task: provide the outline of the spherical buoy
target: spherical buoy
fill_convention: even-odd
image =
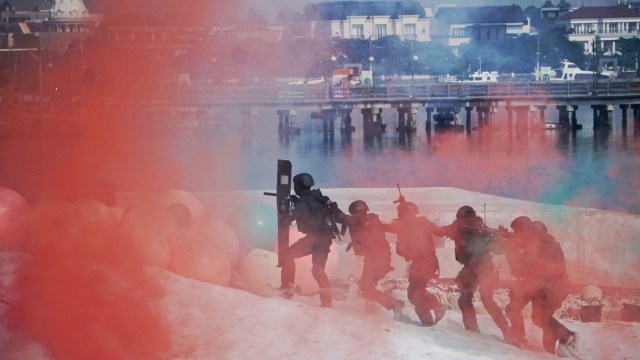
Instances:
[[[242,246],[251,249],[256,248],[268,250],[272,250],[277,242],[277,214],[275,209],[268,205],[261,203],[250,203],[239,207],[232,212],[227,219],[227,222],[236,233]]]
[[[17,250],[22,250],[28,237],[30,211],[32,210],[24,197],[15,191],[4,187],[0,187],[0,249]]]

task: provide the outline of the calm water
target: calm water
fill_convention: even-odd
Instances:
[[[453,133],[425,132],[426,111],[420,109],[417,120],[418,132],[410,136],[400,136],[395,132],[397,112],[391,108],[383,110],[383,119],[387,126],[387,132],[378,137],[364,137],[359,109],[351,112],[356,131],[350,136],[341,135],[338,122],[333,136],[324,135],[321,120],[310,118],[310,112],[299,111],[295,119],[301,130],[300,135],[278,136],[276,110],[263,110],[254,113],[250,120],[243,121],[232,112],[213,116],[218,125],[205,129],[167,129],[159,126],[137,125],[111,129],[108,121],[72,133],[48,129],[42,137],[26,133],[0,137],[0,183],[36,199],[43,185],[48,191],[66,191],[82,195],[102,189],[118,191],[152,191],[164,188],[180,188],[192,191],[245,190],[272,189],[275,185],[275,167],[277,158],[292,160],[294,172],[310,172],[319,188],[378,187],[421,187],[448,186],[522,199],[557,204],[566,204],[640,213],[640,128],[636,131],[630,115],[626,131],[622,129],[620,109],[615,110],[613,130],[593,132],[591,109],[578,110],[578,120],[585,128],[574,133],[558,131],[530,131],[523,134],[508,132],[505,113],[497,113],[498,131],[478,131]],[[556,121],[558,112],[547,109],[546,121]],[[473,111],[472,126],[477,124]],[[40,139],[44,145],[40,154]]]

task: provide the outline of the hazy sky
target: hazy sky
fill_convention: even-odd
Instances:
[[[302,0],[241,0],[237,3],[243,2],[253,7],[268,18],[272,18],[279,10],[288,7],[295,10],[302,10],[305,4],[322,1]],[[465,0],[419,0],[419,2],[428,7],[435,7],[441,4],[455,4],[461,6],[505,5],[516,4],[524,8],[531,5],[540,7],[546,0],[477,0],[473,1]],[[169,0],[137,0],[133,3],[129,3],[128,7],[134,7],[141,12],[158,13],[162,13],[163,6],[171,2]],[[617,0],[569,0],[569,3],[576,7],[583,5],[588,6],[603,6],[615,4]],[[90,11],[100,11],[104,12],[103,6],[108,6],[114,2],[99,0],[84,0],[84,3]],[[8,0],[20,9],[30,8],[35,4],[39,2],[38,0]],[[228,0],[211,0],[212,4],[220,2],[228,3]],[[555,5],[561,0],[552,0]],[[120,0],[111,0],[114,1],[122,1]]]

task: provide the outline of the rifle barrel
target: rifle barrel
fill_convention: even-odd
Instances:
[[[277,193],[269,192],[263,192],[263,195],[270,196],[277,196]]]

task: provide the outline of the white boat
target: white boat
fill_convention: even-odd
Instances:
[[[497,82],[498,82],[498,76],[499,76],[497,71],[490,71],[492,72],[484,71],[477,71],[470,75],[469,76],[469,80],[463,82],[474,83]]]
[[[593,77],[596,76],[601,79],[608,79],[610,76],[603,74],[597,74],[593,71],[586,70],[582,70],[574,63],[565,59],[560,62],[560,67],[555,70],[555,76],[549,80],[560,81],[589,80],[593,80]]]

